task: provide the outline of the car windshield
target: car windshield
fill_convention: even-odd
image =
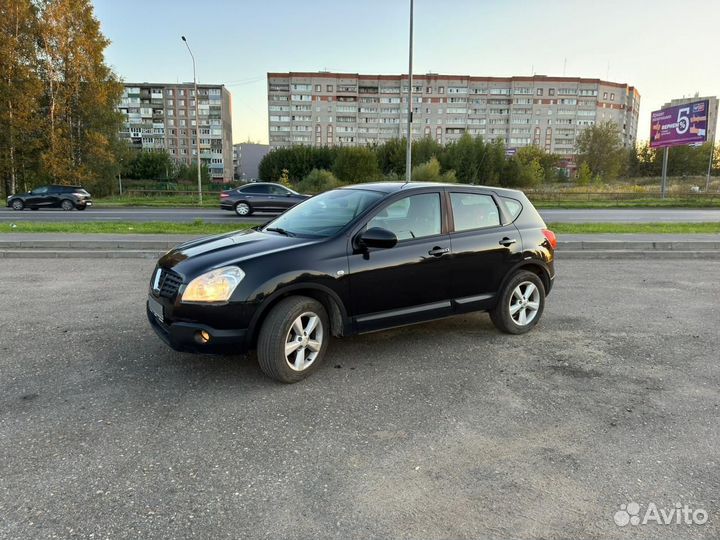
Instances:
[[[279,231],[291,235],[313,237],[329,237],[340,230],[374,203],[383,197],[383,193],[360,189],[339,189],[320,194],[292,208],[265,226],[262,230]]]

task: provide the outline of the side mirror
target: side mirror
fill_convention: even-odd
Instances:
[[[397,236],[392,232],[386,229],[379,227],[373,227],[363,232],[358,238],[358,243],[361,247],[374,248],[393,248],[397,243]]]

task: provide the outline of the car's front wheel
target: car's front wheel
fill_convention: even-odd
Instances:
[[[23,210],[24,206],[24,205],[23,201],[19,199],[16,199],[12,201],[11,206],[14,210],[18,211]]]
[[[302,380],[318,368],[324,357],[330,335],[330,330],[328,316],[322,304],[312,298],[301,296],[293,296],[284,299],[274,306],[264,321],[258,338],[257,351],[258,360],[261,368],[266,375],[284,383],[293,383]]]
[[[252,210],[249,204],[248,204],[244,202],[240,202],[235,206],[235,210],[236,214],[242,217],[248,216],[252,214]]]
[[[66,211],[70,211],[74,209],[75,207],[74,203],[70,200],[66,199],[61,202],[61,206],[62,210]]]
[[[535,273],[527,271],[520,271],[507,282],[501,293],[496,305],[489,313],[496,328],[503,332],[513,334],[522,334],[532,329],[538,322],[543,312],[545,300],[545,290],[542,281]]]

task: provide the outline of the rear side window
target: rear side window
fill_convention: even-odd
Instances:
[[[237,191],[248,194],[267,194],[269,191],[269,186],[263,185],[252,185],[254,186],[249,186],[241,188]]]
[[[488,195],[469,193],[451,193],[450,195],[455,227],[455,231],[461,231],[500,226],[500,218],[498,209],[492,197]]]
[[[505,197],[501,197],[509,213],[511,218],[513,221],[518,217],[521,212],[523,207],[520,202],[514,199],[509,198]]]

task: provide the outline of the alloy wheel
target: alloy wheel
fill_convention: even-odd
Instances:
[[[302,371],[308,368],[317,358],[322,346],[324,333],[321,319],[316,313],[310,312],[305,312],[298,316],[295,320],[288,331],[285,341],[285,357],[288,366],[295,371]]]
[[[12,208],[15,210],[22,210],[24,206],[21,200],[14,200],[12,204]]]
[[[516,324],[520,326],[525,326],[531,323],[535,318],[540,307],[540,292],[536,285],[529,281],[524,281],[517,285],[512,294],[509,301],[509,312],[511,317]]]
[[[238,215],[243,216],[248,215],[250,211],[249,205],[245,203],[238,203],[240,204],[236,205],[235,210]]]

